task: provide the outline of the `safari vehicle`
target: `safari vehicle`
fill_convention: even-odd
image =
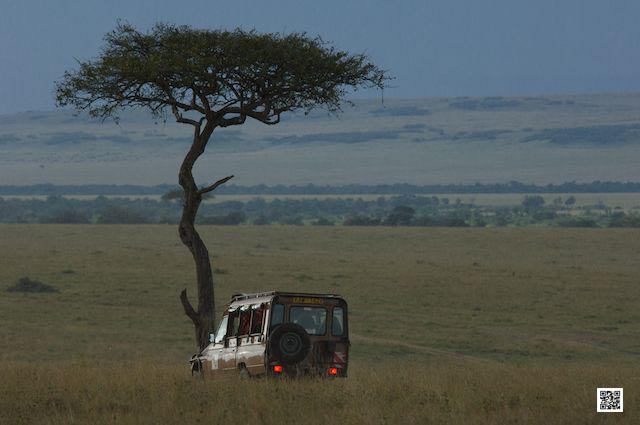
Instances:
[[[346,301],[337,295],[279,292],[272,292],[234,295],[220,322],[216,333],[210,335],[210,344],[191,358],[191,369],[194,374],[215,375],[237,373],[244,377],[263,375],[278,376],[294,376],[347,377],[349,343]]]

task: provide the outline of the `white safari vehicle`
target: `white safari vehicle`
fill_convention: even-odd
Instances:
[[[302,376],[347,377],[349,346],[347,302],[338,295],[279,292],[272,292],[234,295],[221,320],[215,334],[210,334],[210,344],[191,358],[191,369],[194,374],[215,375],[229,373],[238,373],[244,377],[261,375],[282,376]]]

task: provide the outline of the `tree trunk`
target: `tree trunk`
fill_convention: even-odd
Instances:
[[[198,308],[196,312],[188,300],[186,289],[182,291],[180,297],[185,313],[194,323],[196,341],[201,351],[209,342],[208,338],[210,333],[214,332],[215,316],[214,282],[208,250],[195,228],[195,221],[198,209],[202,200],[202,194],[195,182],[192,172],[195,162],[204,151],[209,138],[213,131],[213,127],[208,122],[201,134],[196,130],[193,143],[180,168],[179,175],[179,182],[184,192],[183,210],[179,225],[179,235],[182,242],[190,251],[194,260],[196,269],[198,296]]]

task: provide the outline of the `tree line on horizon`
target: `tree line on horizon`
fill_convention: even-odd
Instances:
[[[541,195],[524,195],[520,204],[512,206],[495,206],[477,205],[449,197],[404,195],[365,200],[358,198],[298,199],[276,199],[269,201],[258,197],[247,201],[228,201],[204,204],[196,223],[206,225],[263,225],[272,224],[295,225],[398,226],[479,227],[494,226],[621,227],[640,227],[640,212],[626,212],[620,208],[608,206],[601,202],[590,206],[576,206],[576,196],[556,197],[547,204]],[[49,195],[46,199],[5,199],[0,196],[0,223],[105,224],[176,224],[180,216],[181,201],[180,197],[165,197],[161,200],[117,198],[113,199],[101,196],[91,200],[82,200]]]
[[[385,195],[450,194],[549,193],[640,193],[640,182],[604,181],[596,180],[589,183],[569,182],[542,185],[512,181],[505,183],[443,184],[429,185],[417,185],[406,183],[367,185],[359,184],[333,185],[318,185],[314,184],[298,185],[251,185],[247,186],[233,185],[220,186],[215,193],[222,195],[358,195],[362,194]],[[97,195],[162,195],[178,189],[177,185],[164,184],[147,186],[141,185],[94,184],[78,185],[58,185],[46,183],[30,185],[0,185],[0,196]]]

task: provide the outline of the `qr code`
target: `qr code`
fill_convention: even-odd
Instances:
[[[623,412],[623,388],[597,388],[597,412]]]

